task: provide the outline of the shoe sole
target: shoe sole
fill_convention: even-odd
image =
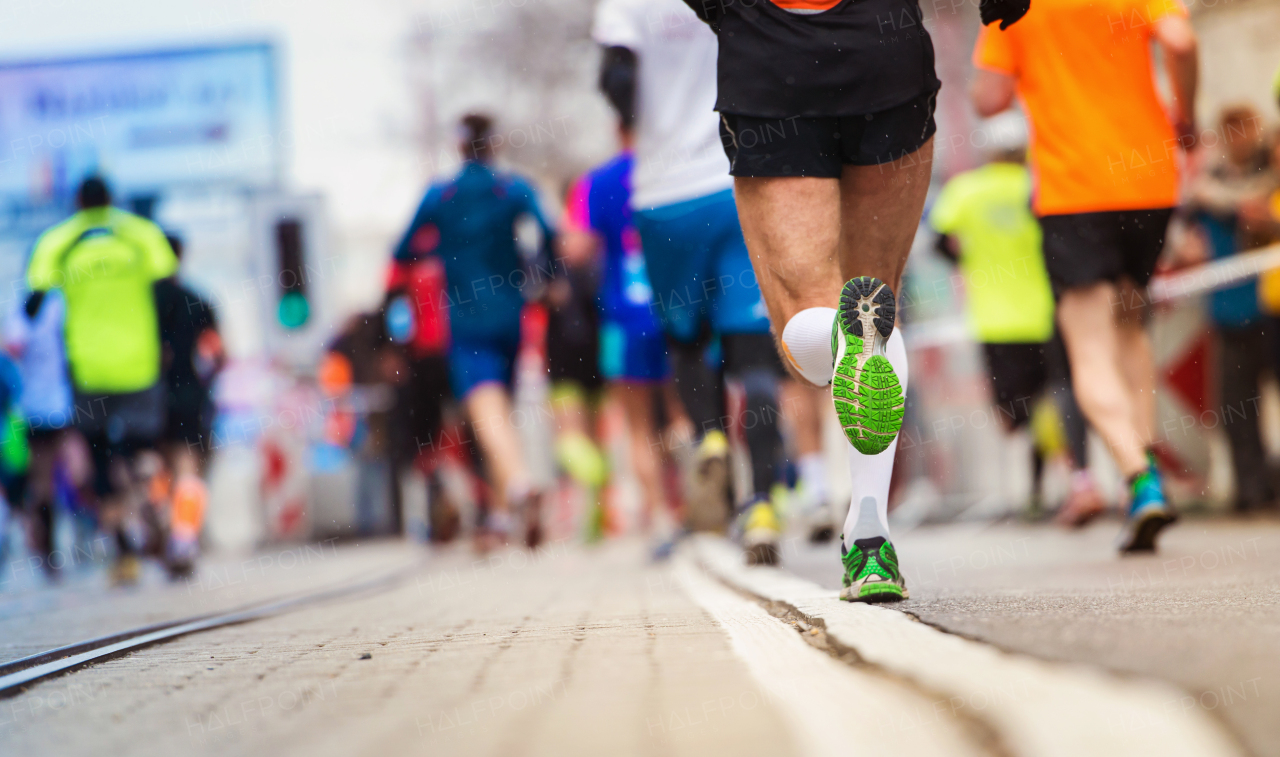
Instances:
[[[1159,532],[1176,521],[1178,516],[1166,512],[1158,511],[1151,511],[1139,517],[1138,522],[1128,527],[1134,536],[1129,543],[1120,545],[1120,553],[1125,554],[1156,552],[1156,540]]]
[[[524,542],[527,549],[535,549],[543,542],[543,531],[541,521],[541,502],[539,497],[534,496],[525,504],[524,511],[525,524]]]
[[[844,601],[870,603],[894,602],[909,599],[909,592],[905,587],[886,581],[864,582],[843,588],[840,593],[840,599]]]
[[[854,448],[863,454],[875,455],[887,449],[901,429],[905,408],[904,396],[899,379],[886,356],[886,344],[893,330],[896,313],[896,301],[890,288],[878,279],[859,276],[847,282],[843,288],[837,318],[837,327],[841,336],[836,347],[836,367],[832,384],[833,401],[844,433]]]
[[[813,544],[824,544],[829,542],[834,538],[835,530],[833,526],[829,525],[825,525],[812,528],[808,536],[808,541]]]
[[[712,457],[698,463],[702,471],[695,475],[686,515],[686,526],[690,531],[724,533],[727,529],[730,514],[729,481],[729,470],[727,460],[721,457]]]
[[[745,558],[747,566],[777,566],[780,562],[780,553],[776,543],[766,542],[748,546],[745,550]]]

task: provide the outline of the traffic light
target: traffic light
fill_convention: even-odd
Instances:
[[[302,223],[296,218],[286,217],[278,220],[275,226],[277,269],[277,281],[280,293],[277,315],[280,324],[286,329],[292,330],[300,328],[308,322],[310,315],[310,307],[305,266],[304,244]]]

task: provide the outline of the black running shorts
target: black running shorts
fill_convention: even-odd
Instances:
[[[869,166],[883,164],[907,157],[919,150],[936,132],[934,114],[936,91],[930,91],[903,104],[876,113],[859,116],[771,119],[721,113],[721,137],[734,177],[798,177],[839,178],[845,165]]]
[[[1173,212],[1172,207],[1144,210],[1110,211],[1040,216],[1045,263],[1056,297],[1070,289],[1084,287],[1102,281],[1117,282],[1125,277],[1138,287],[1145,287],[1151,279],[1164,244],[1166,230]]]

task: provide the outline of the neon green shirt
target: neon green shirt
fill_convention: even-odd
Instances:
[[[966,283],[968,323],[976,339],[985,343],[1037,343],[1049,340],[1054,330],[1054,302],[1043,260],[1041,230],[1030,209],[1031,176],[1024,166],[1011,163],[990,163],[980,168],[954,176],[944,187],[930,212],[929,223],[936,231],[957,237],[960,247],[960,267]]]
[[[159,331],[151,284],[176,272],[177,260],[160,227],[143,218],[115,208],[94,208],[81,211],[43,233],[35,245],[27,275],[31,291],[63,290],[66,304],[65,336],[67,357],[75,385],[82,392],[114,394],[138,391],[153,385],[159,379],[160,361]]]

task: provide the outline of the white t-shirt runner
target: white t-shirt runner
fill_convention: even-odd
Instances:
[[[680,0],[602,0],[596,11],[593,38],[602,45],[628,47],[638,56],[632,208],[643,211],[709,195],[733,187],[729,164],[720,141],[718,114],[713,110],[717,95],[717,63],[718,43],[714,33]]]

